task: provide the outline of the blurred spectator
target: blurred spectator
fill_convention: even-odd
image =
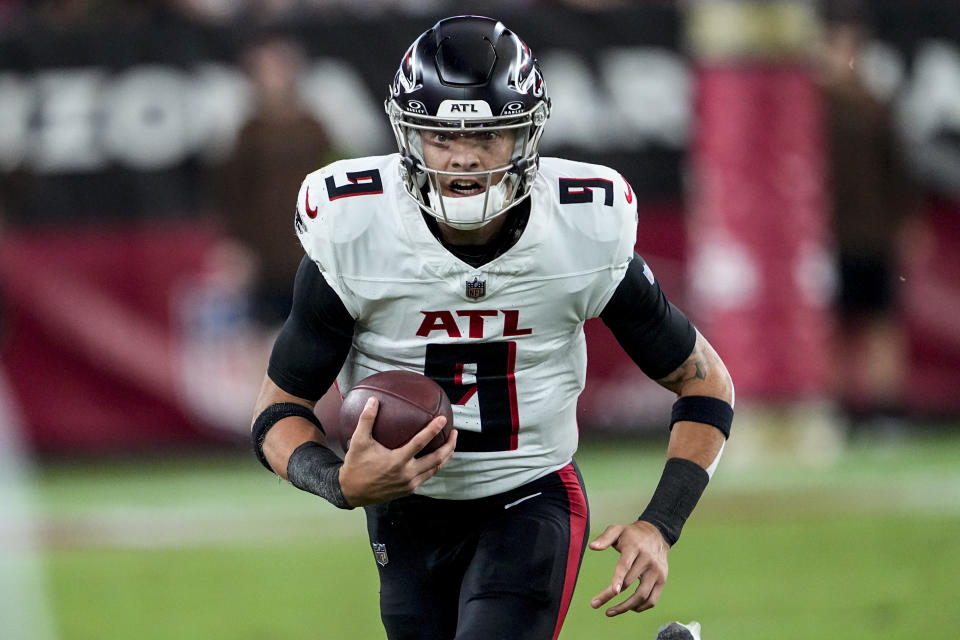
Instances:
[[[242,130],[230,155],[219,169],[218,188],[219,211],[228,232],[252,253],[255,273],[251,300],[255,319],[265,326],[279,325],[288,313],[292,296],[292,282],[303,254],[293,230],[295,196],[305,175],[334,159],[327,135],[318,121],[298,104],[297,83],[307,58],[295,42],[272,34],[256,41],[243,53],[242,66],[249,77],[255,94],[254,114]]]
[[[838,332],[837,373],[842,402],[853,422],[893,416],[899,410],[906,363],[906,339],[898,308],[898,250],[906,223],[917,206],[894,123],[892,107],[869,91],[860,73],[861,50],[868,34],[868,17],[861,2],[837,0],[825,4],[824,15],[823,77],[826,115],[830,205],[839,265],[839,286],[837,294]]]
[[[560,4],[567,5],[576,8],[587,10],[605,10],[623,8],[630,6],[632,0],[560,0]]]

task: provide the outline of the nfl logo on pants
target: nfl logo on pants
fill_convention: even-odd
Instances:
[[[485,280],[481,281],[478,277],[474,277],[472,281],[470,280],[466,281],[465,286],[465,293],[468,298],[477,299],[483,297],[485,294],[485,290],[486,284]]]
[[[381,543],[372,543],[372,547],[377,564],[381,566],[385,566],[389,561],[385,544]]]

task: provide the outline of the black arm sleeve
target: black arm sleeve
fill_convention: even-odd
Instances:
[[[645,273],[647,263],[635,253],[623,279],[600,315],[624,350],[646,375],[655,380],[665,377],[681,365],[693,351],[696,339],[696,330],[684,314],[667,300],[658,283]]]
[[[351,346],[355,322],[336,293],[328,284],[317,266],[305,255],[300,264],[295,280],[292,309],[276,340],[269,360],[268,377],[281,389],[300,398],[317,401],[332,384],[344,362]]]

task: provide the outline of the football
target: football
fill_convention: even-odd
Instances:
[[[418,455],[422,456],[442,446],[451,430],[453,423],[452,407],[446,394],[436,382],[426,376],[410,371],[393,370],[375,374],[361,380],[347,393],[339,410],[338,428],[341,444],[346,451],[363,409],[369,397],[374,396],[379,399],[379,408],[373,427],[373,438],[386,447],[391,449],[400,448],[437,416],[446,416],[446,424],[441,432],[430,441]]]

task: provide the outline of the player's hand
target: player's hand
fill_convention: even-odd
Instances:
[[[667,578],[668,571],[667,554],[670,547],[656,527],[646,521],[638,521],[628,525],[612,525],[607,527],[602,534],[589,544],[591,550],[603,550],[613,546],[621,555],[615,569],[611,584],[593,598],[590,605],[596,609],[608,602],[638,579],[639,585],[633,594],[605,611],[607,616],[612,617],[630,610],[640,612],[655,607]]]
[[[443,467],[452,456],[456,445],[457,431],[452,429],[446,442],[436,450],[420,458],[415,457],[444,427],[446,420],[443,416],[436,417],[402,447],[392,450],[385,447],[375,440],[372,435],[373,424],[378,410],[377,398],[371,397],[362,412],[339,474],[342,493],[350,505],[354,507],[383,502],[410,494]]]

